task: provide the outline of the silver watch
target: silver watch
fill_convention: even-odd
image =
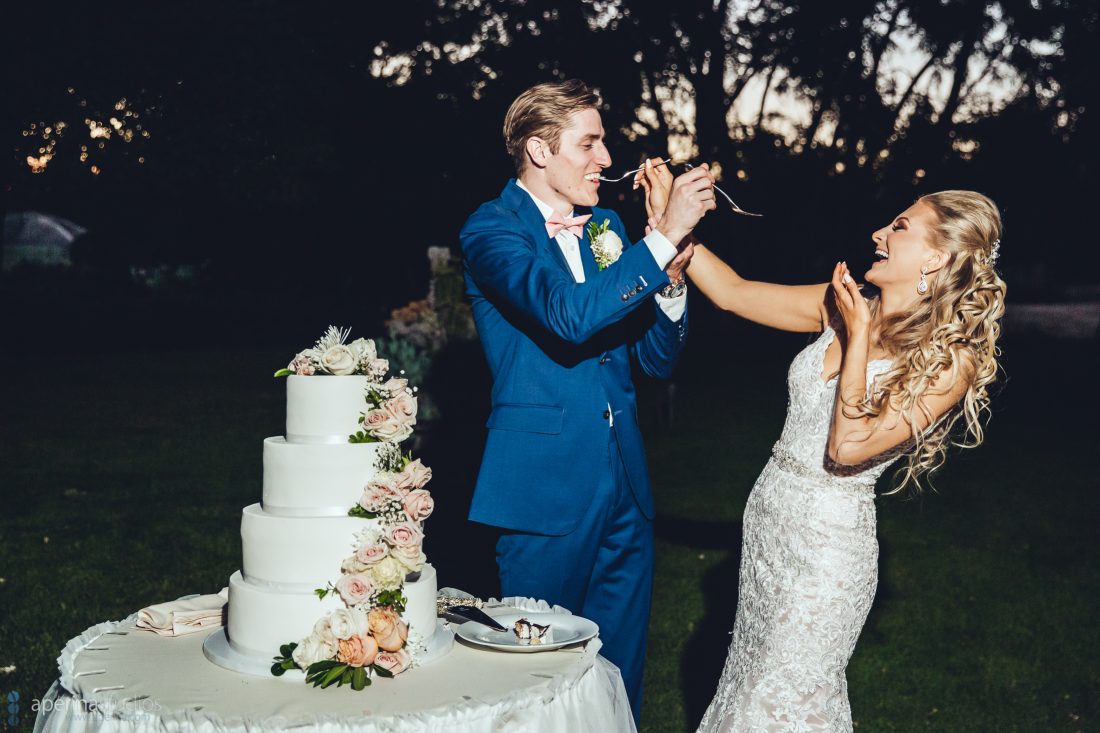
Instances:
[[[658,292],[663,298],[675,298],[681,296],[686,290],[687,284],[686,279],[682,279],[674,283],[671,282]]]

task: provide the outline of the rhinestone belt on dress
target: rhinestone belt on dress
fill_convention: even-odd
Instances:
[[[814,469],[799,460],[790,452],[776,444],[772,450],[772,459],[775,466],[784,472],[828,486],[843,488],[865,487],[872,490],[877,480],[877,476],[850,475],[852,476],[836,475],[826,472],[824,468]]]

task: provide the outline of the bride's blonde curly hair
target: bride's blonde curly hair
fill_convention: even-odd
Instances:
[[[914,310],[885,317],[879,336],[881,347],[894,359],[892,368],[877,378],[869,396],[856,410],[861,416],[878,417],[889,404],[909,425],[914,438],[902,446],[908,460],[898,473],[900,481],[891,494],[910,486],[914,494],[921,493],[921,479],[943,465],[950,444],[969,449],[980,445],[984,438],[983,421],[989,414],[989,386],[996,380],[998,371],[1000,321],[1005,308],[1006,285],[994,269],[1002,233],[1001,216],[993,201],[980,193],[962,190],[948,190],[919,197],[937,216],[933,243],[949,257]],[[921,398],[932,393],[932,385],[946,370],[948,387],[963,379],[968,385],[961,401],[935,422]],[[951,434],[961,419],[966,424],[958,439],[952,442]],[[869,304],[873,313],[879,308],[877,297]],[[918,425],[931,425],[922,431]]]

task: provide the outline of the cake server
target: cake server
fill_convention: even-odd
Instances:
[[[481,610],[471,605],[455,605],[445,608],[441,615],[450,622],[460,624],[471,621],[487,626],[498,631],[508,631],[508,629],[496,621],[490,616]]]

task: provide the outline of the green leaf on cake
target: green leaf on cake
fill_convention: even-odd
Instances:
[[[368,511],[359,505],[356,505],[347,511],[348,516],[369,519],[373,519],[377,517],[377,514]]]
[[[376,664],[371,666],[375,673],[384,678],[392,678],[394,677],[393,673],[389,670]]]
[[[320,685],[323,690],[340,680],[342,676],[348,669],[346,665],[340,664],[324,674],[321,680]]]
[[[362,431],[360,431],[354,434],[349,435],[348,442],[353,444],[366,443],[378,443],[382,441]]]
[[[365,668],[359,667],[354,669],[351,684],[353,690],[360,691],[371,684],[371,680]]]
[[[354,669],[351,667],[347,667],[341,675],[340,677],[339,686],[348,685],[352,684],[354,673]]]
[[[285,673],[286,669],[284,667],[282,662],[276,661],[272,666],[270,671],[273,676],[281,676]]]
[[[285,377],[296,373],[292,370],[287,368],[282,368],[275,372],[273,376],[277,378]]]

